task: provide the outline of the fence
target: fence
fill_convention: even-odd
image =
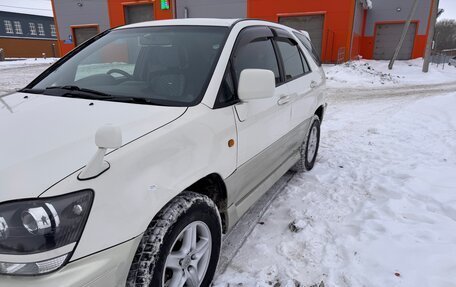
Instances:
[[[431,58],[431,63],[438,67],[440,67],[445,70],[445,66],[447,66],[452,58],[456,57],[456,49],[449,49],[451,50],[447,50],[437,51],[433,52]]]

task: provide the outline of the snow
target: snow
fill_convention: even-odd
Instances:
[[[236,286],[299,286],[308,287],[323,282],[325,287],[354,286],[367,286],[371,287],[396,286],[406,287],[425,286],[439,287],[456,286],[456,176],[456,78],[447,76],[433,68],[428,76],[423,76],[417,65],[409,66],[408,62],[397,62],[394,72],[405,76],[396,83],[381,85],[379,76],[353,69],[351,65],[327,68],[328,78],[337,68],[339,76],[348,80],[344,84],[333,79],[327,80],[330,87],[329,110],[323,123],[321,146],[316,166],[311,172],[295,175],[268,210],[224,273],[215,279],[215,287]],[[376,62],[375,68],[386,66],[386,62]],[[354,83],[363,94],[353,93]],[[430,86],[412,87],[417,82]],[[448,81],[436,90],[434,85]],[[361,67],[367,61],[360,61],[356,66]],[[350,75],[357,74],[357,80],[352,80]],[[421,82],[413,78],[421,74]],[[370,97],[372,89],[376,97]]]
[[[328,286],[454,286],[456,282],[456,213],[456,116],[454,112],[456,105],[456,93],[418,99],[414,97],[377,99],[357,103],[349,101],[332,106],[323,127],[322,144],[317,164],[312,172],[296,175],[285,190],[272,205],[263,218],[264,225],[258,225],[229,267],[227,271],[218,278],[215,286],[224,286],[228,283],[232,286],[270,286],[277,282],[283,286],[289,286],[295,280],[305,287],[322,281]],[[302,230],[296,233],[291,232],[288,225],[294,221]]]
[[[325,69],[328,81],[328,86],[335,88],[339,87],[362,88],[378,88],[408,86],[445,83],[445,82],[456,81],[456,68],[448,65],[438,67],[434,64],[430,66],[430,71],[428,74],[422,73],[421,68],[423,65],[423,58],[406,61],[396,61],[393,70],[388,70],[388,61],[363,60],[350,62],[339,65],[325,65]]]
[[[0,61],[0,96],[3,94],[14,91],[16,89],[23,88],[42,72],[49,67],[53,63],[58,60],[55,58],[46,58],[48,59],[36,58],[38,59],[32,58],[34,59],[8,59],[8,61]]]
[[[50,0],[17,0],[13,1],[9,0],[0,0],[0,11],[10,12],[17,13],[25,14],[42,16],[53,17],[52,5]]]
[[[387,71],[387,62],[361,61],[339,66],[326,66],[329,90],[329,107],[322,126],[321,146],[315,168],[310,172],[295,175],[267,210],[225,272],[215,279],[215,287],[236,286],[294,286],[308,287],[323,282],[326,287],[388,286],[413,287],[419,286],[443,287],[456,286],[456,160],[456,78],[452,67],[446,66],[444,72],[432,66],[429,74],[423,75],[420,68],[421,60],[397,61],[393,71]],[[22,87],[48,67],[56,59],[29,59],[15,62],[0,62],[0,94]],[[395,80],[384,80],[386,72],[399,77]],[[366,64],[377,72],[373,74]]]
[[[8,61],[0,61],[0,70],[15,68],[19,68],[23,67],[24,68],[33,66],[46,64],[48,65],[52,64],[58,60],[58,58],[28,58],[24,59],[16,58],[10,58],[6,60]]]

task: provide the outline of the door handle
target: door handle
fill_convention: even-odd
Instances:
[[[277,103],[279,105],[284,105],[288,103],[289,101],[290,103],[291,97],[288,95],[284,95],[280,96],[280,97]]]
[[[314,89],[314,88],[318,87],[318,83],[315,81],[311,81],[310,86],[310,88]]]

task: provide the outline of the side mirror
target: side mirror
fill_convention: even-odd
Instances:
[[[96,152],[82,171],[78,176],[78,180],[88,180],[94,178],[98,176],[110,168],[109,163],[103,160],[105,156],[108,149],[114,149],[122,147],[122,133],[119,127],[107,125],[102,127],[98,129],[95,135],[95,143],[99,149]]]
[[[275,92],[275,76],[273,72],[269,70],[259,69],[246,69],[241,72],[239,82],[238,89],[238,93],[239,99],[243,101],[247,101],[257,99],[264,99],[273,97]]]
[[[100,128],[96,131],[95,138],[95,143],[99,148],[110,149],[115,149],[121,147],[122,143],[122,135],[121,130],[119,127],[107,125]]]

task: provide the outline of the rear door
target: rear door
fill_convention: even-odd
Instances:
[[[279,51],[279,55],[282,60],[285,77],[285,84],[290,94],[290,98],[292,105],[291,120],[290,118],[291,129],[300,135],[294,138],[295,142],[294,145],[299,147],[303,139],[303,131],[305,131],[316,108],[317,102],[317,98],[315,91],[321,83],[322,80],[320,74],[312,72],[308,59],[296,40],[287,31],[277,30],[278,36],[275,41]]]

